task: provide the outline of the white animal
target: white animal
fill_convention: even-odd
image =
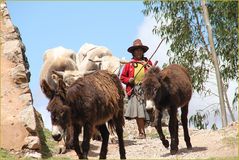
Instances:
[[[44,54],[43,60],[44,62],[41,70],[40,77],[40,85],[43,92],[48,98],[51,98],[51,93],[47,92],[48,91],[44,88],[46,87],[43,82],[43,80],[47,80],[45,81],[53,92],[56,88],[56,84],[52,78],[52,71],[63,71],[70,70],[72,71],[77,70],[76,59],[76,54],[73,50],[64,48],[60,46],[61,47],[58,47],[46,50]]]
[[[117,75],[121,74],[120,73],[121,68],[123,64],[129,63],[129,61],[124,60],[117,58],[119,57],[111,56],[104,56],[100,58],[98,57],[96,57],[91,61],[94,62],[97,64],[99,70],[106,70]]]
[[[122,64],[124,64],[128,63],[128,61],[122,60],[114,56],[112,56],[112,52],[107,48],[103,46],[94,45],[94,44],[85,43],[80,49],[77,55],[76,56],[76,60],[77,68],[79,69],[67,71],[69,70],[59,71],[55,72],[56,75],[62,77],[64,82],[69,86],[70,85],[78,78],[88,74],[92,73],[97,70],[106,70],[117,75],[119,75]]]
[[[92,60],[96,57],[98,57],[100,58],[104,56],[111,56],[112,54],[112,52],[107,48],[103,46],[94,45],[94,44],[85,43],[80,49],[77,55],[76,60],[78,68],[79,71],[83,74],[87,71],[93,70],[97,70],[98,68],[98,66],[90,61],[88,60]]]
[[[92,63],[96,65],[96,66],[94,69],[92,68],[83,72],[82,70],[66,71],[56,71],[54,72],[57,76],[62,78],[66,85],[69,86],[74,83],[74,81],[81,77],[86,76],[84,75],[90,74],[96,71],[97,70],[106,70],[111,73],[118,75],[120,74],[120,70],[123,64],[125,64],[129,62],[125,60],[120,60],[120,59],[114,56],[104,56],[100,58],[96,57],[95,58],[94,60],[88,60]],[[55,76],[54,74],[53,76]]]

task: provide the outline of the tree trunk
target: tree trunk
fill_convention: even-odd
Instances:
[[[228,126],[227,125],[227,120],[225,104],[224,99],[223,90],[221,80],[220,74],[218,61],[214,45],[213,37],[212,33],[212,29],[210,24],[209,17],[206,5],[205,4],[205,0],[201,0],[201,3],[203,11],[203,15],[207,30],[208,34],[209,44],[210,42],[210,48],[213,60],[213,64],[215,68],[216,77],[217,81],[217,84],[219,96],[220,105],[221,113],[222,127]]]
[[[235,118],[233,114],[232,110],[229,103],[227,93],[226,95],[226,91],[224,94],[225,94],[226,101],[229,113],[230,113],[231,118],[233,122],[235,122]]]
[[[229,112],[231,117],[232,121],[235,122],[235,117],[234,116],[231,108],[230,105],[227,94],[227,89],[226,89],[224,84],[222,81],[224,95],[225,97],[225,101]]]

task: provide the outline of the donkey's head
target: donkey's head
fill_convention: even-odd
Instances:
[[[157,95],[159,90],[160,90],[161,84],[159,80],[160,71],[161,70],[157,67],[152,66],[146,74],[144,79],[142,83],[142,87],[144,92],[144,96],[146,101],[146,109],[154,109],[155,107],[154,99],[155,99]]]
[[[48,104],[47,109],[50,113],[51,114],[52,128],[52,137],[55,139],[53,140],[59,141],[61,140],[67,128],[70,124],[70,108],[67,106],[65,97],[66,90],[66,86],[62,79],[55,77],[55,79],[57,83],[57,88],[55,92],[53,93],[51,98]]]

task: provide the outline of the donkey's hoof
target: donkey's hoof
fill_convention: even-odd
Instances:
[[[104,156],[100,156],[99,159],[106,159],[106,158],[105,154]]]
[[[60,145],[58,148],[58,154],[63,154],[67,153],[67,149],[66,148],[64,145]]]
[[[83,155],[79,155],[78,158],[81,159],[89,159]]]
[[[125,154],[124,156],[120,156],[120,159],[126,159],[126,158]]]
[[[169,147],[169,141],[168,140],[164,140],[163,143],[164,147],[167,148]]]
[[[73,139],[69,139],[71,140],[67,140],[65,145],[66,147],[66,149],[74,149],[74,146]]]
[[[188,146],[187,144],[187,149],[190,150],[192,150],[192,145],[190,143]]]
[[[173,155],[174,155],[178,152],[177,148],[176,150],[170,150],[170,154]]]

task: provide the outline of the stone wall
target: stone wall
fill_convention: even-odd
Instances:
[[[36,127],[39,126],[44,127],[36,123],[42,122],[40,114],[34,109],[31,91],[29,87],[30,76],[29,65],[27,58],[25,54],[25,50],[26,50],[21,38],[20,33],[17,27],[13,25],[5,2],[0,2],[0,12],[1,16],[0,25],[0,40],[1,62],[1,116],[0,147],[9,150],[19,151],[28,149],[40,152],[41,147],[38,132],[39,128]]]

